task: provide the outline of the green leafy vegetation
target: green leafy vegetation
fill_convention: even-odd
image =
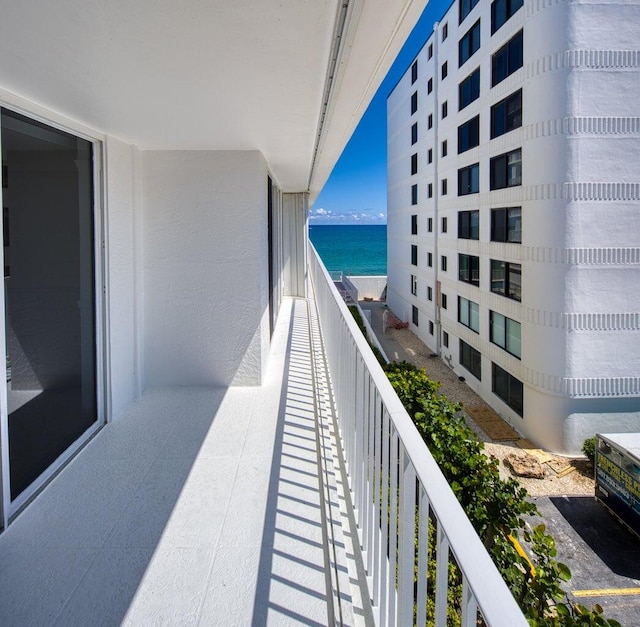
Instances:
[[[352,315],[365,339],[366,339],[373,353],[380,365],[384,367],[387,363],[384,357],[381,352],[377,347],[378,346],[373,345],[368,336],[366,328],[363,320],[358,309],[355,305],[349,305],[348,308]]]
[[[597,437],[593,436],[586,439],[583,444],[582,449],[583,454],[588,458],[592,465],[596,464],[595,463],[596,443],[596,438]]]
[[[499,460],[483,453],[484,445],[466,425],[460,414],[461,406],[438,394],[439,384],[429,379],[425,371],[406,362],[388,364],[384,368],[389,379],[466,513],[532,627],[548,627],[594,625],[620,627],[617,621],[605,618],[601,607],[597,605],[590,610],[569,600],[561,585],[572,578],[568,567],[556,560],[555,541],[542,524],[532,527],[525,520],[538,512],[525,491],[515,479],[502,480],[499,475]],[[449,600],[455,611],[448,611],[447,625],[453,627],[460,624],[459,614],[455,610],[461,599],[461,580],[456,563],[449,559]],[[433,558],[433,535],[430,531],[429,540],[430,545],[428,571],[429,589],[433,590],[435,562]],[[433,619],[433,599],[429,598],[427,610],[428,618]],[[528,548],[528,554],[521,548],[520,541]]]

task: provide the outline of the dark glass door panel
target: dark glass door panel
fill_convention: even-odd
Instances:
[[[97,420],[96,385],[95,281],[92,152],[91,142],[2,109],[3,210],[5,273],[5,314],[10,480],[12,501],[25,490]]]

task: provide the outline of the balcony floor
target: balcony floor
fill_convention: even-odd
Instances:
[[[352,605],[352,589],[344,585],[336,596],[331,585],[331,570],[355,583],[354,564],[332,562],[327,546],[332,533],[324,523],[327,499],[318,478],[323,436],[316,420],[318,393],[312,362],[306,301],[285,299],[277,325],[265,384],[255,388],[164,388],[147,391],[122,417],[106,426],[0,536],[0,625],[200,625],[328,624],[331,608],[341,612],[345,623],[364,622],[363,613]],[[347,524],[335,545],[350,555]],[[336,608],[335,598],[343,600],[343,607]]]

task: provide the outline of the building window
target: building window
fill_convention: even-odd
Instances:
[[[414,92],[411,97],[411,115],[415,114],[417,112],[418,106],[418,96],[417,92]]]
[[[418,201],[418,186],[417,184],[413,184],[411,188],[411,204],[413,205],[417,205]]]
[[[442,339],[443,345],[446,348],[450,347],[449,346],[449,334],[445,331],[443,331]]]
[[[418,249],[417,245],[411,245],[411,264],[415,266],[417,266],[418,262]]]
[[[443,293],[441,293],[441,306],[443,309],[447,309],[448,302],[447,297],[447,295]]]
[[[444,41],[447,39],[448,35],[448,23],[445,23],[442,28],[442,41]]]
[[[463,239],[479,240],[479,210],[473,210],[471,211],[460,211],[458,214],[458,238]]]
[[[431,321],[429,321],[429,331],[430,335],[434,335],[434,323]]]
[[[472,118],[465,123],[458,127],[458,155],[470,149],[479,145],[479,115]]]
[[[495,190],[514,186],[518,186],[522,184],[522,167],[521,148],[495,157],[490,160],[490,189]]]
[[[446,195],[447,195],[448,186],[447,179],[443,179],[441,182],[441,192],[443,196]]]
[[[415,175],[417,173],[418,169],[418,155],[419,154],[415,153],[411,156],[411,175]]]
[[[465,298],[458,296],[458,322],[464,326],[479,334],[480,328],[479,305],[476,303]]]
[[[416,294],[417,296],[417,278],[414,274],[410,275],[410,280],[411,294],[415,296]]]
[[[479,162],[458,170],[458,196],[462,196],[480,192],[479,191]]]
[[[430,149],[428,151],[428,162],[429,164],[432,163],[433,159],[433,151],[434,150]]]
[[[478,68],[464,79],[459,85],[459,110],[462,110],[472,102],[479,98],[480,92],[480,68]]]
[[[430,94],[433,90],[433,78],[431,78],[428,80],[427,87],[427,94]]]
[[[431,252],[429,252],[428,255],[427,261],[427,265],[428,267],[432,267],[433,263],[433,257]]]
[[[521,324],[503,315],[490,310],[490,341],[499,346],[511,354],[519,359],[521,358]]]
[[[427,123],[428,129],[431,129],[433,126],[433,114],[429,114],[428,117]]]
[[[442,65],[441,68],[441,80],[443,80],[447,77],[448,73],[448,62],[445,61]]]
[[[490,291],[517,301],[521,301],[521,265],[519,264],[496,260],[492,259],[490,263]]]
[[[460,340],[459,351],[459,359],[460,365],[470,372],[471,374],[479,380],[481,380],[481,353],[469,345],[462,340]]]
[[[417,60],[412,64],[411,69],[411,83],[413,84],[417,81],[418,75],[418,62]]]
[[[448,271],[447,270],[447,257],[445,256],[441,256],[441,270],[444,272]]]
[[[513,16],[523,5],[523,0],[494,0],[491,6],[491,33],[493,34]]]
[[[448,221],[447,217],[442,217],[441,222],[441,232],[446,234],[448,225]]]
[[[496,85],[523,66],[523,32],[521,31],[495,53],[492,58],[492,87]]]
[[[434,184],[430,183],[428,185],[428,198],[432,198],[433,194],[433,185]]]
[[[418,126],[417,122],[412,125],[411,130],[411,143],[412,145],[418,142]]]
[[[431,286],[428,286],[427,289],[427,299],[428,301],[432,301],[433,299],[433,291]]]
[[[446,100],[442,105],[441,109],[442,115],[441,114],[442,119],[446,118],[448,114],[448,103]]]
[[[459,5],[459,23],[461,23],[471,11],[475,7],[479,0],[460,0]]]
[[[428,47],[428,59],[431,59],[433,56],[433,44],[430,44]]]
[[[479,286],[479,257],[465,254],[458,254],[458,266],[459,270],[458,275],[458,279],[463,282],[471,284],[475,286]]]
[[[480,20],[478,20],[459,41],[459,68],[480,48]]]
[[[419,320],[419,316],[418,309],[417,307],[412,305],[412,321],[415,326],[418,326]]]
[[[428,218],[428,232],[432,232],[433,230],[433,218]]]
[[[491,139],[497,137],[522,126],[522,90],[520,89],[491,107]]]
[[[418,227],[417,214],[413,214],[415,215],[411,215],[411,234],[413,235],[417,235],[418,233]]]
[[[447,140],[444,140],[441,145],[441,151],[442,157],[443,157],[447,156],[448,150],[448,144]]]
[[[492,365],[492,392],[500,398],[521,417],[523,416],[523,384],[509,373],[494,363]]]
[[[514,243],[522,243],[522,230],[521,207],[507,208],[493,209],[491,212],[491,241]]]

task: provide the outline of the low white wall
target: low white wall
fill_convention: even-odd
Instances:
[[[269,346],[267,255],[267,167],[262,155],[254,151],[146,151],[142,155],[144,222],[144,386],[181,385],[256,385],[261,383]]]
[[[597,433],[631,433],[640,432],[640,411],[634,412],[606,413],[573,413],[568,416],[564,424],[564,440],[569,443],[571,449],[580,450],[585,439],[593,436]]]
[[[384,295],[387,284],[387,275],[379,275],[377,276],[348,276],[347,280],[351,282],[358,292],[358,299],[371,298],[375,300],[381,300]]]
[[[361,316],[366,330],[366,335],[369,342],[379,350],[387,363],[391,362],[390,361],[378,339],[378,338],[373,329],[371,321],[371,310],[364,310],[358,305],[356,305]]]

